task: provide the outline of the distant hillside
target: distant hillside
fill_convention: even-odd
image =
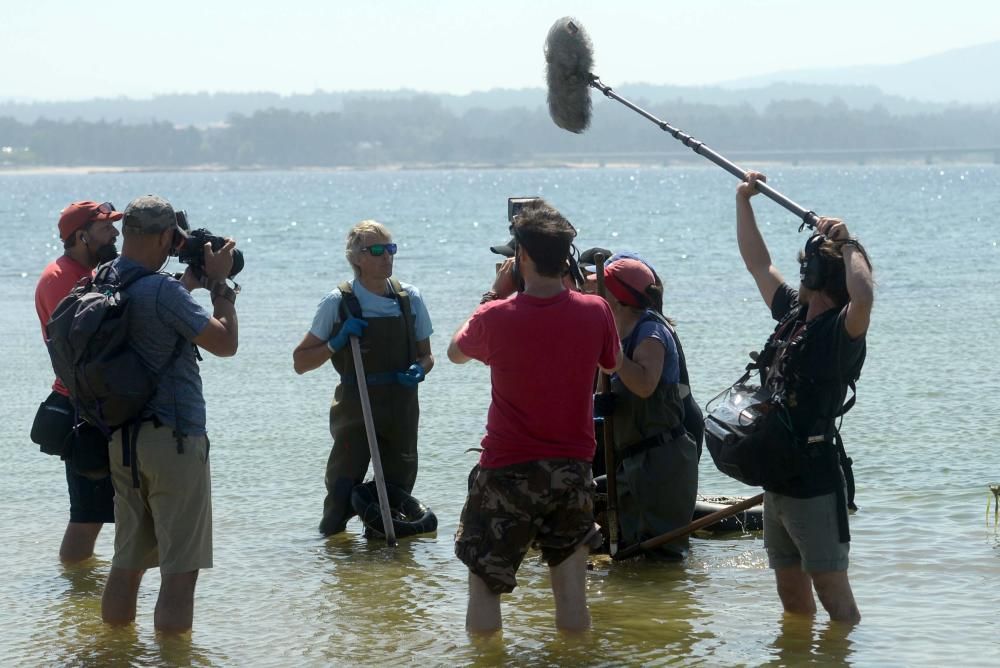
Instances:
[[[456,114],[463,114],[474,109],[497,111],[512,109],[538,110],[546,105],[546,91],[542,88],[496,89],[461,95],[422,93],[413,90],[325,92],[284,96],[268,92],[168,94],[148,99],[119,98],[72,102],[0,102],[0,118],[10,118],[22,123],[32,123],[41,118],[54,121],[117,122],[140,124],[159,121],[181,126],[209,127],[224,122],[233,114],[248,116],[267,109],[280,109],[305,113],[339,112],[351,101],[395,101],[421,97],[439,100],[444,109]],[[885,94],[873,86],[850,85],[770,84],[762,87],[733,90],[720,87],[691,87],[622,83],[613,85],[621,95],[641,104],[670,104],[678,101],[719,106],[735,106],[748,105],[759,111],[774,102],[808,100],[823,104],[838,100],[851,109],[866,110],[879,106],[892,114],[932,113],[941,109],[942,105],[917,103]],[[595,92],[595,103],[602,104],[603,98]]]
[[[1000,103],[1000,78],[994,74],[1000,70],[1000,41],[952,50],[897,65],[861,66],[842,68],[817,69],[785,71],[726,82],[721,85],[731,89],[755,89],[779,83],[791,85],[810,84],[817,86],[848,85],[876,87],[888,95],[935,103],[990,104]]]
[[[715,86],[671,86],[609,81],[618,93],[642,105],[671,105],[679,102],[726,107],[748,106],[760,112],[775,103],[809,101],[824,105],[836,102],[852,110],[880,110],[893,115],[908,116],[939,112],[950,106],[975,105],[1000,105],[1000,77],[989,75],[1000,70],[1000,41],[993,43],[958,49],[896,65],[788,71],[726,82]],[[0,118],[9,118],[21,123],[32,123],[41,118],[54,121],[119,122],[130,124],[165,122],[179,126],[209,127],[221,124],[235,114],[247,116],[270,109],[309,113],[343,112],[346,104],[374,101],[392,102],[417,98],[437,101],[445,111],[460,115],[476,109],[494,112],[515,109],[534,111],[545,106],[546,90],[540,88],[496,89],[461,95],[426,93],[412,90],[320,92],[284,96],[269,92],[166,94],[149,99],[116,98],[74,102],[0,101]],[[595,92],[595,105],[605,101]]]
[[[636,163],[664,164],[698,158],[691,150],[613,102],[601,101],[596,106],[591,128],[581,136],[557,129],[542,106],[491,110],[480,107],[459,113],[449,110],[437,96],[417,95],[399,99],[344,99],[342,111],[309,113],[278,108],[231,116],[227,123],[203,128],[178,126],[170,122],[134,123],[41,120],[28,124],[0,117],[0,168],[64,165],[103,165],[151,168],[210,166],[230,168],[352,167],[456,165],[501,166]],[[732,159],[757,163],[763,160],[818,161],[910,161],[963,160],[1000,162],[1000,108],[955,107],[917,115],[892,115],[882,107],[856,111],[838,99],[825,104],[802,99],[771,103],[761,112],[748,105],[725,106],[675,100],[644,105],[650,112],[699,137]]]

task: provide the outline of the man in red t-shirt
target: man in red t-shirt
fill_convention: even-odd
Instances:
[[[119,233],[112,224],[123,216],[108,202],[81,201],[72,203],[62,211],[58,224],[59,234],[64,246],[64,253],[45,267],[36,286],[35,302],[44,340],[46,325],[57,305],[82,278],[90,277],[98,264],[114,259],[118,255],[115,243]],[[81,561],[92,556],[97,537],[104,523],[113,523],[113,488],[109,477],[94,479],[79,474],[69,458],[65,460],[65,467],[70,499],[70,519],[60,547],[60,559],[65,562]],[[52,434],[66,430],[74,413],[67,388],[56,377],[50,395],[40,406],[33,429],[48,423],[49,429],[39,429]]]
[[[492,397],[478,471],[464,506],[456,539],[456,554],[470,569],[470,596],[466,622],[468,631],[489,632],[501,628],[500,595],[512,591],[516,585],[515,574],[530,544],[537,544],[550,567],[558,628],[579,631],[591,626],[586,603],[585,575],[588,547],[600,545],[601,537],[593,520],[593,487],[590,465],[595,449],[592,394],[594,376],[598,366],[611,374],[621,363],[621,348],[610,309],[604,299],[567,290],[562,279],[575,230],[560,213],[540,199],[525,205],[511,226],[516,244],[515,257],[501,268],[493,290],[499,298],[481,305],[453,336],[447,357],[457,364],[477,359],[491,368]],[[524,290],[504,299],[514,291],[515,275],[523,279]]]

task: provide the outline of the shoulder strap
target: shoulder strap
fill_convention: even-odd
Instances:
[[[146,277],[157,273],[140,266],[135,269],[128,280],[121,281],[121,274],[116,266],[111,261],[99,267],[93,278],[94,284],[102,284],[117,283],[119,290],[124,290],[139,280]]]
[[[664,316],[660,315],[661,320],[671,335],[678,353],[679,371],[679,380],[680,384],[687,387],[690,392],[690,381],[686,362],[686,358],[683,347],[675,328],[668,322]]]
[[[348,316],[358,318],[362,318],[362,311],[360,303],[350,283],[345,281],[338,286],[342,296],[340,307],[341,315],[341,321],[346,320]]]
[[[762,349],[755,357],[751,355],[753,360],[747,367],[747,371],[757,369],[763,380],[763,375],[766,370],[773,362],[778,345],[791,330],[794,323],[798,321],[803,311],[802,305],[798,305],[790,309],[778,323]]]
[[[847,456],[842,437],[838,429],[835,434],[835,439],[839,461],[845,477],[847,497],[846,499],[848,509],[856,511],[858,508],[855,503],[855,481],[852,468],[853,460]]]
[[[394,277],[389,277],[389,282],[395,297],[399,303],[402,316],[406,330],[409,353],[409,358],[411,362],[417,359],[414,317],[412,312],[410,296],[403,288],[400,282]]]

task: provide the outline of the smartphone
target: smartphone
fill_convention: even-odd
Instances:
[[[515,217],[518,215],[525,204],[541,199],[538,197],[508,197],[508,222],[512,223]]]

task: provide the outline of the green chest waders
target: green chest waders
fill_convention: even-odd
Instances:
[[[677,385],[660,383],[652,395],[644,399],[630,392],[616,376],[612,378],[611,389],[617,396],[614,415],[614,444],[618,458],[617,490],[622,539],[631,545],[690,524],[695,507],[698,482],[698,447],[684,429],[682,402]],[[657,554],[671,558],[685,557],[688,549],[688,536],[658,548]]]
[[[402,317],[365,317],[368,326],[359,340],[379,449],[386,482],[411,493],[417,474],[417,433],[419,409],[417,388],[400,385],[396,380],[396,373],[404,371],[416,360],[416,344],[409,298],[396,281],[389,279],[400,305]],[[370,462],[370,457],[359,392],[350,345],[332,355],[331,360],[340,377],[329,413],[329,422],[334,444],[327,463],[325,479],[327,491],[320,530],[325,536],[342,531],[353,514],[350,498],[353,488],[362,482]],[[339,286],[343,295],[340,324],[351,314],[351,302],[358,306],[349,283]],[[339,331],[340,323],[334,326],[333,336]]]

